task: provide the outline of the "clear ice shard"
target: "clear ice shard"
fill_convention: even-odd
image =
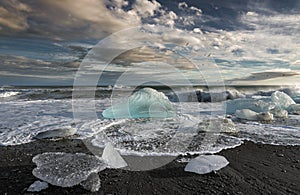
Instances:
[[[31,184],[27,190],[27,191],[32,192],[38,192],[47,188],[48,188],[48,184],[47,182],[35,181],[35,182]]]
[[[193,172],[199,174],[204,174],[219,170],[228,165],[229,163],[225,157],[218,155],[203,155],[196,157],[197,158],[191,160],[186,166],[184,170],[188,172]]]
[[[55,138],[62,138],[74,135],[77,131],[77,129],[72,127],[63,127],[65,128],[60,128],[46,131],[38,133],[34,138],[36,139],[40,139]]]
[[[114,149],[113,145],[109,142],[108,142],[105,147],[103,151],[102,158],[102,159],[106,161],[106,162],[110,168],[120,168],[128,166],[124,159],[121,156],[118,152],[118,151]]]
[[[37,155],[31,160],[38,166],[32,171],[34,176],[53,185],[64,187],[70,187],[78,184],[83,181],[87,179],[91,173],[97,173],[105,169],[106,165],[104,161],[98,157],[81,153],[71,154],[72,153],[52,152],[49,152]]]
[[[91,173],[88,178],[80,183],[81,186],[85,189],[92,192],[95,192],[99,190],[101,186],[101,181],[98,174],[96,173]]]
[[[271,98],[274,103],[275,103],[276,107],[276,108],[281,109],[286,109],[284,110],[288,109],[289,106],[293,104],[296,104],[292,98],[288,95],[283,92],[277,91],[273,93],[272,92]]]
[[[162,118],[175,116],[176,114],[175,110],[172,104],[166,96],[161,92],[156,91],[155,89],[149,88],[143,88],[136,92],[131,95],[124,103],[120,103],[115,105],[113,105],[109,108],[103,111],[102,115],[106,118],[146,118],[153,117],[153,118],[157,117]]]

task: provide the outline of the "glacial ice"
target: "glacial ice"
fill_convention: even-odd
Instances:
[[[237,110],[235,114],[237,118],[248,120],[257,121],[270,121],[274,119],[272,114],[269,112],[264,112],[258,113],[253,111],[249,109],[244,109],[240,110]]]
[[[267,98],[263,98],[265,99],[239,99],[231,100],[226,102],[226,112],[229,114],[234,114],[237,110],[248,109],[249,109],[255,112],[266,112],[270,110],[275,108],[275,104],[269,99]]]
[[[288,111],[287,110],[277,109],[273,109],[269,111],[274,115],[274,117],[285,119],[289,118],[288,117]]]
[[[243,109],[241,110],[237,110],[235,114],[237,118],[249,120],[253,120],[254,121],[258,120],[258,113],[253,111],[249,109]]]
[[[119,168],[126,167],[127,165],[127,163],[125,161],[118,152],[118,151],[114,149],[113,145],[109,142],[106,145],[106,146],[103,151],[102,158],[102,159],[106,161],[106,162],[110,168]]]
[[[213,119],[201,122],[198,125],[198,131],[201,132],[214,132],[231,133],[238,133],[239,131],[236,127],[232,120],[230,119],[224,118],[226,119]]]
[[[53,185],[64,187],[70,187],[76,185],[85,180],[89,177],[91,173],[96,173],[105,169],[106,165],[104,161],[98,157],[81,153],[71,154],[72,153],[52,152],[49,152],[37,155],[31,160],[38,166],[32,171],[34,176]]]
[[[85,189],[92,192],[95,192],[99,190],[101,186],[101,181],[98,174],[96,173],[91,173],[88,178],[80,183],[81,186]]]
[[[218,155],[203,155],[196,157],[197,158],[191,160],[186,166],[184,170],[188,172],[193,172],[199,174],[204,174],[219,170],[224,167],[228,165],[229,163],[225,157]]]
[[[288,109],[289,106],[293,104],[296,104],[292,98],[288,95],[283,92],[277,91],[275,92],[271,95],[272,102],[273,100],[274,104],[275,102],[276,108],[281,109]]]
[[[176,113],[174,108],[172,104],[165,95],[161,92],[159,92],[154,89],[150,88],[143,88],[136,92],[131,95],[126,102],[113,105],[109,108],[103,111],[102,115],[106,118],[138,118],[159,117],[173,117]]]
[[[288,112],[289,112],[293,114],[298,114],[299,116],[300,112],[300,104],[292,104],[287,108]]]
[[[47,188],[48,188],[48,183],[46,182],[36,181],[30,185],[27,190],[27,191],[32,192],[38,192]]]
[[[38,133],[34,138],[36,139],[40,139],[55,138],[62,138],[74,135],[77,131],[77,129],[76,128],[68,127],[63,127],[65,128],[60,128],[46,131]]]
[[[240,98],[245,98],[245,95],[237,90],[235,89],[229,89],[226,91],[227,97],[227,99],[233,99],[231,100],[235,99]]]

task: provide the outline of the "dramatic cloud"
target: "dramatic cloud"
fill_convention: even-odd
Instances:
[[[25,4],[21,3],[16,0],[13,0],[9,1],[4,1],[0,2],[0,32],[3,31],[9,31],[9,29],[14,30],[20,31],[21,30],[26,30],[29,26],[27,22],[27,14],[31,13],[31,11],[30,7]]]

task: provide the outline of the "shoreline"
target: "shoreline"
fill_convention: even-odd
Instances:
[[[130,171],[122,169],[107,169],[99,173],[101,181],[101,187],[99,191],[92,193],[83,189],[79,186],[75,186],[70,188],[65,188],[49,185],[49,187],[38,194],[51,194],[55,193],[64,194],[208,194],[299,194],[300,190],[299,180],[300,170],[300,146],[282,146],[276,145],[256,144],[252,142],[246,141],[243,145],[233,148],[224,150],[218,153],[226,158],[230,162],[228,166],[216,172],[202,175],[183,171],[186,163],[181,163],[175,160],[162,167],[147,171]],[[45,152],[63,152],[76,153],[80,152],[84,153],[91,154],[82,141],[75,139],[65,139],[56,141],[46,140],[40,140],[20,145],[0,147],[0,194],[31,194],[25,190],[37,179],[31,173],[35,165],[31,160],[36,155]]]

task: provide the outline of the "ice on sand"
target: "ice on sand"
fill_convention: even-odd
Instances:
[[[40,139],[55,138],[62,138],[74,135],[77,131],[77,129],[76,128],[68,127],[63,127],[65,128],[60,128],[46,131],[38,133],[34,138],[36,139]]]
[[[104,161],[98,157],[81,153],[71,154],[72,153],[52,152],[49,152],[37,155],[31,160],[38,166],[32,171],[34,176],[53,185],[64,187],[70,187],[76,185],[85,180],[89,177],[91,173],[96,173],[105,169],[106,165]]]
[[[159,117],[173,117],[176,113],[174,108],[172,104],[166,96],[161,92],[156,91],[155,89],[149,88],[143,88],[131,95],[128,100],[123,103],[118,103],[120,104],[113,105],[109,108],[103,111],[102,115],[106,118],[138,118]]]
[[[31,184],[27,190],[27,191],[32,192],[38,192],[47,188],[48,188],[48,184],[47,182],[35,181],[35,182]]]
[[[98,174],[96,173],[91,173],[88,178],[80,183],[81,186],[85,189],[92,192],[95,192],[99,190],[101,186],[101,181]]]
[[[106,162],[110,168],[119,168],[126,167],[127,165],[127,163],[125,161],[118,152],[118,151],[114,149],[113,145],[109,142],[106,145],[106,146],[103,151],[102,158],[102,159],[106,161]]]
[[[219,170],[224,167],[228,165],[229,163],[225,157],[218,155],[203,155],[196,157],[197,158],[191,160],[186,166],[184,170],[188,172],[193,172],[199,174],[204,174]]]
[[[277,91],[275,92],[271,95],[272,102],[273,100],[274,104],[275,102],[276,108],[281,109],[286,109],[284,110],[288,109],[289,106],[293,104],[296,104],[292,98],[288,95],[283,92]]]

